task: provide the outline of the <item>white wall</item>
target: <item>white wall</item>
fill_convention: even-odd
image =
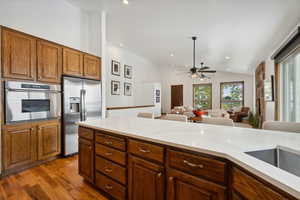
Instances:
[[[93,13],[82,10],[72,5],[68,2],[64,0],[0,0],[0,24],[23,32],[71,47],[77,49],[100,56],[101,54],[101,15],[97,13]]]
[[[160,83],[160,75],[159,68],[148,60],[129,51],[124,48],[115,47],[109,44],[107,47],[107,61],[106,59],[107,78],[106,107],[120,107],[148,105],[153,105],[153,83]],[[111,75],[111,60],[115,60],[121,63],[121,76],[117,76]],[[121,95],[111,95],[111,80],[120,81],[121,83]],[[133,67],[133,79],[128,79],[124,78],[124,66],[125,64]],[[132,83],[133,91],[132,96],[124,96],[124,82]]]
[[[163,71],[163,84],[162,93],[163,91],[162,100],[162,109],[164,113],[170,112],[171,106],[171,85],[183,85],[183,104],[189,106],[193,106],[193,84],[202,83],[212,83],[212,95],[213,93],[212,101],[212,105],[213,109],[220,109],[220,82],[244,81],[245,93],[245,106],[249,106],[252,111],[253,105],[253,98],[254,92],[253,88],[254,84],[252,75],[234,73],[224,72],[218,72],[211,76],[211,80],[207,81],[202,81],[191,79],[188,75],[184,73],[178,74],[175,70],[170,67],[166,67]]]

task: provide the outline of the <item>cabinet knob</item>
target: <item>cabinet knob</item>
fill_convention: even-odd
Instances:
[[[163,175],[162,174],[161,172],[157,174],[158,179],[159,178]]]
[[[169,181],[173,181],[174,179],[174,177],[169,177]]]

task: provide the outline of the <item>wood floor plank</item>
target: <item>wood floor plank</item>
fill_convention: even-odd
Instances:
[[[14,175],[11,175],[0,180],[0,200],[109,200],[103,196],[94,188],[90,184],[86,183],[78,173],[78,156],[72,156],[72,157],[54,160],[37,167],[24,171]]]

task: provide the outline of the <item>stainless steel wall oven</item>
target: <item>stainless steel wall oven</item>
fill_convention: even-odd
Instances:
[[[47,84],[35,83],[12,81],[5,81],[5,122],[8,124],[16,122],[32,121],[35,120],[50,119],[61,118],[61,85]]]

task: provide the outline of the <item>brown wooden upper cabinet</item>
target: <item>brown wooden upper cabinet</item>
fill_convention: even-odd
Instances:
[[[88,78],[95,79],[99,80],[101,76],[101,59],[97,57],[85,54],[84,57],[84,77]]]
[[[4,159],[3,157],[4,165],[4,169],[10,169],[16,167],[18,167],[29,164],[33,162],[37,159],[37,154],[35,150],[37,149],[36,132],[36,128],[32,127],[29,123],[29,125],[25,124],[26,125],[13,125],[9,127],[4,130],[3,145],[4,143],[3,149],[2,147],[3,151]]]
[[[37,45],[37,65],[38,75],[37,80],[42,82],[59,83],[61,82],[62,66],[62,47],[60,46],[46,41],[38,40]]]
[[[67,75],[78,76],[83,76],[83,55],[81,52],[67,48],[64,48],[63,51],[63,73]]]
[[[8,29],[2,28],[2,46],[3,56],[2,60],[3,70],[3,78],[12,78],[30,80],[35,80],[36,76],[36,39],[28,35],[24,34]]]
[[[57,155],[60,154],[61,150],[61,138],[60,123],[61,122],[57,121],[55,122],[47,123],[39,125],[38,128],[38,158],[39,160],[43,160]]]

